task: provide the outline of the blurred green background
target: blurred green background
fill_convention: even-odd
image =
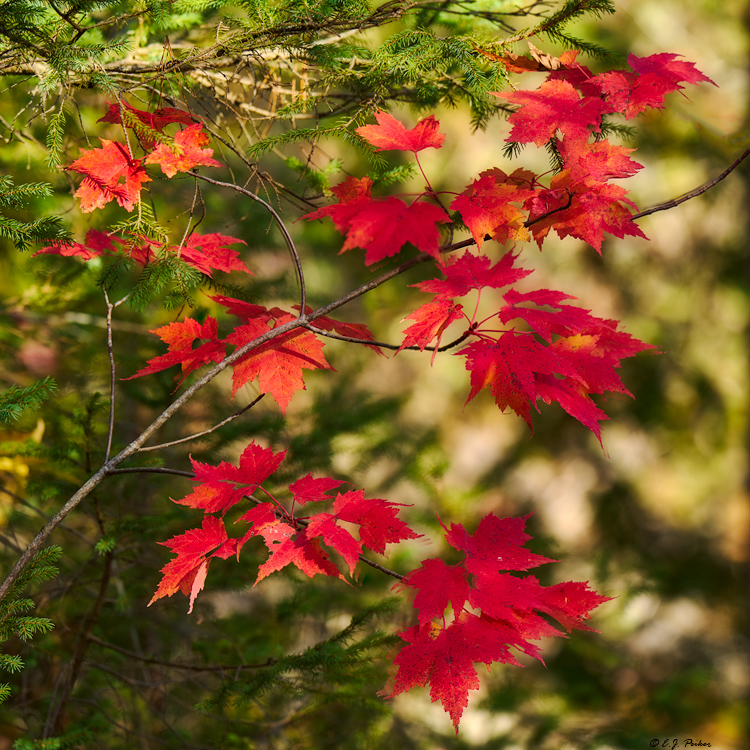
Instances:
[[[473,528],[484,514],[534,514],[528,524],[534,551],[562,561],[538,572],[543,583],[580,579],[614,600],[600,607],[591,622],[601,634],[579,633],[542,644],[546,666],[524,659],[524,669],[495,666],[472,698],[456,738],[446,714],[420,689],[387,704],[375,695],[386,680],[389,640],[377,635],[408,624],[408,606],[393,612],[382,606],[391,582],[368,569],[357,587],[279,574],[251,589],[262,550],[246,548],[241,564],[214,565],[192,616],[179,596],[145,609],[169,555],[155,544],[196,523],[194,512],[168,502],[189,492],[187,480],[144,474],[111,478],[54,536],[64,552],[60,576],[33,593],[40,613],[53,619],[56,629],[28,645],[9,643],[28,664],[12,681],[16,695],[0,709],[0,750],[52,731],[69,664],[87,627],[91,634],[78,683],[68,702],[59,747],[446,748],[637,749],[703,743],[725,750],[745,748],[750,730],[750,502],[748,496],[748,324],[750,320],[750,265],[747,241],[748,167],[742,167],[702,197],[638,222],[649,239],[607,240],[601,257],[577,240],[548,240],[543,253],[530,246],[522,250],[524,265],[537,268],[533,284],[568,291],[597,316],[620,318],[626,330],[662,350],[625,362],[622,379],[636,397],[608,400],[603,452],[592,434],[557,408],[542,408],[532,437],[519,417],[500,414],[486,393],[464,408],[468,379],[459,359],[404,352],[395,359],[331,341],[325,350],[337,373],[311,374],[284,422],[270,398],[208,439],[159,453],[164,466],[189,471],[188,452],[200,461],[234,460],[251,438],[291,452],[280,473],[290,482],[310,470],[348,480],[372,496],[413,505],[407,516],[427,540],[397,549],[388,564],[404,573],[426,557],[448,554],[435,516]],[[108,373],[97,263],[18,253],[6,242],[0,243],[0,381],[9,386],[53,374],[61,390],[41,413],[23,419],[0,439],[1,568],[5,570],[41,524],[98,465],[106,432]],[[674,197],[718,175],[748,144],[748,17],[746,2],[622,0],[614,17],[578,24],[576,34],[622,54],[681,53],[718,84],[669,95],[666,109],[636,120],[635,158],[646,166],[627,186],[640,208]],[[244,290],[260,302],[294,304],[296,292],[283,246],[262,211],[227,192],[204,190],[208,214],[201,228],[247,239],[245,261],[257,274]],[[447,144],[422,160],[436,187],[459,190],[482,169],[500,165],[507,126],[500,118],[470,138],[470,114],[460,108],[436,111]],[[74,208],[66,174],[49,175],[41,143],[11,137],[22,89],[6,89],[0,102],[4,135],[0,168],[17,181],[56,181],[56,197],[35,203],[35,213],[60,214],[79,241],[98,216],[83,216]],[[313,303],[325,302],[363,278],[359,251],[339,257],[340,237],[327,224],[295,224]],[[118,376],[129,376],[162,349],[147,330],[174,319],[175,312],[118,308],[114,329]],[[420,292],[393,283],[380,287],[340,317],[368,324],[378,340],[400,343],[403,317],[421,303]],[[117,440],[124,446],[171,400],[172,373],[118,385]],[[229,414],[229,380],[219,380],[160,433],[159,442],[177,439]],[[159,212],[174,217],[191,201],[192,184],[186,179],[161,190]],[[101,136],[102,98],[93,92],[76,98],[89,136]],[[369,166],[343,145],[325,142],[317,159],[342,158],[346,172],[361,175]],[[378,609],[354,639],[334,640],[357,611]],[[523,150],[517,165],[544,170],[544,154]],[[14,455],[11,442],[26,438],[45,448]],[[302,655],[281,674],[267,660]],[[102,579],[107,591],[94,619],[91,613]],[[200,294],[198,315],[218,313]],[[235,400],[241,407],[257,395],[247,388]],[[529,73],[518,85],[530,88],[543,80]],[[413,284],[427,275],[417,268],[403,282]],[[305,148],[290,147],[284,155],[306,158]],[[272,154],[263,168],[281,170]],[[413,112],[393,112],[414,123]]]

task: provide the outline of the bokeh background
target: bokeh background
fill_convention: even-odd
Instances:
[[[577,240],[548,240],[542,254],[530,246],[522,249],[523,264],[537,268],[532,283],[568,291],[597,316],[619,318],[628,332],[657,346],[662,354],[638,356],[623,366],[623,379],[635,397],[608,400],[603,450],[588,431],[556,408],[542,408],[532,437],[519,417],[500,414],[486,393],[464,408],[468,381],[460,359],[404,352],[394,359],[332,341],[326,349],[338,375],[313,374],[283,423],[274,404],[266,402],[188,451],[201,461],[234,460],[250,439],[291,450],[282,472],[291,480],[309,471],[341,477],[377,496],[412,505],[408,517],[427,539],[397,551],[389,564],[405,572],[426,557],[449,555],[436,516],[473,528],[485,513],[531,516],[532,550],[562,561],[540,571],[541,581],[584,580],[614,600],[600,607],[591,623],[600,631],[542,643],[546,666],[522,658],[524,669],[495,666],[483,679],[455,737],[447,715],[420,689],[385,705],[376,695],[387,675],[387,643],[373,644],[374,663],[332,654],[330,665],[306,673],[304,663],[254,693],[260,668],[228,669],[220,665],[260,664],[326,640],[347,626],[353,614],[390,596],[390,581],[366,571],[356,589],[280,575],[253,589],[252,552],[241,565],[214,566],[194,615],[186,617],[184,601],[166,600],[145,609],[168,554],[155,544],[194,523],[191,513],[167,500],[188,493],[187,481],[155,475],[123,476],[105,486],[54,538],[64,549],[60,576],[35,593],[40,613],[52,618],[56,629],[30,646],[15,644],[28,666],[13,682],[16,696],[0,709],[0,748],[50,731],[68,665],[86,627],[92,627],[81,676],[66,708],[68,747],[84,746],[102,732],[108,747],[443,748],[637,749],[703,743],[724,750],[746,748],[750,724],[750,536],[748,386],[750,275],[748,168],[743,166],[703,196],[638,222],[649,239],[607,240],[601,257]],[[5,386],[53,374],[62,386],[52,405],[2,435],[0,514],[2,569],[94,465],[106,428],[107,367],[97,263],[24,256],[1,244],[0,375]],[[621,0],[615,16],[579,24],[573,31],[620,54],[680,53],[716,82],[668,97],[668,109],[639,118],[631,146],[645,169],[628,183],[640,208],[675,197],[715,177],[748,146],[748,5],[744,2]],[[208,230],[248,239],[247,263],[257,272],[250,291],[259,300],[294,300],[294,285],[282,247],[263,213],[227,192],[206,192]],[[445,147],[422,161],[436,188],[458,189],[484,169],[508,164],[501,154],[507,127],[501,118],[470,137],[470,115],[460,109],[435,112],[447,135]],[[34,210],[60,214],[79,240],[91,221],[75,210],[65,174],[51,178],[44,168],[42,144],[14,136],[13,111],[23,93],[4,91],[0,168],[18,181],[56,179],[57,195]],[[298,223],[294,229],[304,250],[312,302],[350,288],[361,273],[361,256],[337,254],[341,239],[328,225]],[[419,292],[394,284],[380,287],[347,314],[349,320],[367,322],[377,339],[399,343],[403,317],[421,303]],[[147,329],[173,319],[174,313],[122,309],[114,325],[119,374],[131,374],[161,350]],[[171,396],[171,374],[122,383],[118,419],[121,440],[134,437]],[[205,427],[227,408],[228,381],[221,381],[161,435],[160,443]],[[342,158],[347,173],[363,174],[368,164],[336,142],[320,146],[316,159]],[[81,123],[98,137],[102,98],[93,92],[80,98]],[[161,211],[176,217],[193,190],[187,182],[161,198]],[[162,453],[163,465],[188,470],[187,447],[177,446]],[[408,607],[374,618],[385,631],[408,624]],[[543,170],[546,158],[531,147],[521,152],[518,165]],[[23,437],[48,450],[16,455],[7,445]],[[105,564],[110,566],[103,606],[91,617]],[[424,279],[430,269],[415,269],[407,283]],[[248,389],[237,397],[242,406],[256,395]],[[203,300],[198,314],[217,311]],[[518,83],[532,88],[534,73]]]

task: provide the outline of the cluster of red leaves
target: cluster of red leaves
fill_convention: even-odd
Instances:
[[[292,498],[289,510],[261,485],[277,471],[286,454],[285,450],[275,454],[272,450],[250,443],[241,456],[237,466],[222,461],[217,467],[191,460],[197,485],[189,495],[173,502],[205,511],[202,525],[162,543],[177,555],[162,568],[163,577],[150,603],[180,591],[190,598],[189,613],[205,581],[212,558],[239,557],[242,548],[252,537],[260,537],[270,552],[268,559],[259,567],[256,584],[271,573],[292,565],[311,578],[319,574],[347,580],[324,546],[341,556],[351,577],[355,577],[357,564],[364,548],[385,555],[386,545],[419,536],[397,517],[399,504],[380,499],[366,499],[363,491],[338,492],[334,498],[328,495],[344,482],[327,477],[313,478],[310,474],[287,486]],[[228,537],[223,517],[245,498],[250,498],[254,505],[234,521],[252,524],[250,528],[240,537]],[[333,504],[333,513],[320,512],[308,517],[295,517],[294,507],[324,502]],[[358,526],[358,538],[353,535],[341,522]],[[259,501],[252,493],[263,493],[268,499]]]
[[[616,372],[621,360],[651,347],[620,331],[617,322],[594,317],[588,311],[562,303],[571,296],[547,289],[521,293],[512,285],[530,273],[513,266],[516,256],[509,252],[494,266],[486,255],[465,254],[451,263],[441,257],[439,225],[450,222],[437,193],[429,187],[409,203],[396,197],[372,198],[370,178],[350,178],[331,190],[339,201],[307,215],[308,220],[329,217],[346,237],[341,253],[357,246],[365,250],[367,266],[398,253],[407,242],[439,260],[443,277],[415,285],[436,297],[411,314],[401,349],[434,347],[433,360],[449,325],[465,320],[466,329],[453,343],[470,340],[456,355],[465,357],[471,383],[470,400],[487,387],[501,410],[511,408],[531,426],[531,409],[540,401],[555,402],[592,431],[601,442],[600,422],[608,418],[590,396],[609,392],[629,394]],[[449,209],[458,212],[480,251],[488,237],[505,244],[534,239],[540,248],[552,228],[561,237],[574,236],[600,251],[605,234],[644,237],[630,210],[637,208],[624,189],[610,181],[633,176],[641,167],[626,149],[601,138],[603,116],[615,114],[631,119],[648,107],[663,107],[665,94],[681,89],[683,84],[710,80],[690,64],[671,54],[627,58],[632,71],[614,71],[596,76],[579,64],[573,51],[553,59],[532,47],[532,57],[494,57],[515,72],[549,68],[552,72],[538,90],[495,94],[518,107],[508,120],[512,126],[507,141],[550,146],[559,157],[561,167],[545,186],[540,176],[520,168],[509,174],[498,168],[486,170],[453,199]],[[357,128],[358,134],[378,150],[418,151],[442,146],[444,138],[433,115],[409,130],[385,112],[376,113],[378,124]],[[507,287],[500,310],[479,323],[476,318],[481,290]],[[471,318],[456,300],[476,289],[477,305]],[[516,319],[521,326],[507,326]]]
[[[242,321],[226,338],[219,338],[217,319],[209,316],[203,324],[189,318],[152,330],[168,347],[167,353],[149,360],[146,366],[128,379],[153,374],[177,365],[181,366],[182,373],[178,386],[193,371],[206,364],[222,361],[228,354],[228,345],[240,348],[297,317],[277,307],[268,308],[225,296],[218,295],[210,298]],[[323,353],[323,343],[317,335],[300,327],[262,343],[232,363],[233,373],[232,398],[243,385],[258,379],[260,393],[271,393],[285,415],[294,392],[305,389],[303,370],[332,369]],[[358,339],[365,343],[373,339],[365,325],[343,323],[324,316],[316,320],[316,326]]]
[[[567,412],[591,430],[601,442],[599,422],[609,417],[592,402],[591,394],[614,392],[630,395],[616,372],[622,359],[652,347],[619,330],[617,321],[597,318],[584,309],[563,303],[573,297],[547,288],[521,293],[512,285],[532,272],[516,267],[517,254],[507,253],[494,266],[487,256],[477,256],[466,252],[441,268],[442,278],[424,281],[414,286],[436,296],[408,317],[416,322],[406,329],[403,346],[418,346],[422,351],[435,340],[436,351],[447,325],[463,318],[469,323],[465,335],[476,339],[454,354],[466,358],[466,368],[470,373],[471,390],[466,403],[487,387],[501,411],[509,407],[525,420],[532,430],[531,409],[540,399],[547,403],[556,402]],[[479,322],[468,318],[456,300],[477,289],[477,305],[483,288],[500,289],[509,288],[502,296],[504,303],[496,313]],[[513,320],[519,321],[527,330],[507,326]],[[503,326],[499,331],[491,322]]]
[[[87,261],[103,255],[115,255],[126,256],[143,266],[153,262],[159,258],[162,253],[172,253],[207,276],[212,277],[214,269],[225,272],[238,271],[253,275],[249,268],[240,260],[238,252],[229,246],[233,244],[246,244],[244,240],[215,233],[205,235],[191,234],[186,243],[181,247],[144,238],[137,242],[129,241],[92,229],[87,232],[85,243],[66,242],[54,244],[41,249],[34,254],[55,254],[65,256],[75,256]]]
[[[446,529],[446,541],[466,556],[462,563],[450,566],[439,559],[426,559],[419,568],[409,573],[397,587],[413,590],[418,623],[399,634],[406,644],[394,659],[394,676],[381,693],[389,697],[430,682],[432,701],[440,700],[457,728],[470,691],[480,686],[473,664],[500,662],[518,665],[509,648],[514,648],[541,660],[539,649],[528,641],[562,634],[540,615],[554,618],[567,629],[593,630],[584,623],[592,609],[609,599],[590,590],[586,584],[569,582],[543,587],[534,576],[519,577],[513,574],[552,561],[522,548],[531,537],[523,531],[528,517],[501,519],[490,513],[472,536],[459,524]],[[383,555],[387,545],[420,537],[397,516],[401,504],[364,496],[364,491],[337,491],[344,482],[331,478],[308,475],[288,485],[291,500],[287,509],[263,485],[277,470],[286,456],[251,442],[241,455],[237,466],[223,461],[217,467],[191,459],[196,485],[190,494],[173,502],[204,511],[202,525],[161,543],[176,555],[162,568],[162,579],[149,604],[180,591],[189,598],[189,614],[204,585],[212,559],[238,558],[245,544],[255,537],[261,538],[270,555],[259,567],[254,585],[272,573],[292,565],[307,576],[324,575],[346,580],[342,567],[331,558],[331,551],[341,557],[350,576],[354,578],[364,549]],[[247,498],[253,505],[234,520],[252,525],[241,536],[228,536],[225,515]],[[328,502],[333,510],[302,517],[295,515],[295,507]],[[446,609],[452,605],[453,621],[446,623]],[[350,531],[352,525],[357,527],[357,537]]]
[[[400,586],[415,591],[413,606],[417,611],[417,623],[398,635],[407,643],[395,658],[395,673],[382,694],[392,697],[410,689],[430,683],[432,702],[440,700],[457,730],[461,716],[468,703],[468,692],[480,686],[474,663],[490,664],[498,662],[521,666],[510,651],[511,646],[543,662],[538,647],[528,642],[545,637],[564,635],[540,615],[556,619],[569,633],[571,629],[594,630],[583,622],[594,608],[610,599],[589,589],[586,583],[566,582],[546,587],[531,575],[519,576],[518,572],[554,561],[528,551],[523,546],[531,537],[523,531],[527,518],[500,518],[491,513],[483,518],[473,536],[459,523],[445,529],[447,542],[465,556],[460,564],[448,565],[440,559],[428,559],[406,576]],[[445,616],[450,604],[453,619],[448,624]]]
[[[135,158],[128,144],[122,144],[103,139],[100,149],[81,150],[82,155],[66,169],[85,175],[76,195],[81,201],[81,211],[85,213],[101,208],[113,200],[131,212],[139,200],[143,183],[151,181],[143,164],[159,164],[167,177],[172,177],[178,172],[186,172],[198,166],[223,166],[212,158],[213,150],[205,147],[209,144],[208,136],[202,131],[203,123],[194,123],[188,114],[172,108],[158,110],[151,114],[128,106],[128,118],[121,116],[118,105],[110,104],[110,111],[99,121],[123,123],[135,128],[137,123],[147,123],[151,129],[162,135],[161,142],[155,149],[153,139],[141,139],[141,145],[150,152],[143,158]],[[164,136],[161,131],[171,123],[189,123],[185,129],[178,131],[172,139]]]

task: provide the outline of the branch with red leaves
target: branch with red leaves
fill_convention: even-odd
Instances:
[[[531,59],[516,55],[496,58],[511,71],[552,70],[538,90],[495,94],[515,107],[508,142],[548,147],[560,162],[550,175],[490,167],[459,192],[435,192],[418,159],[421,150],[442,148],[445,138],[432,114],[409,129],[385,112],[355,132],[373,150],[412,152],[428,186],[418,195],[372,196],[373,179],[352,177],[331,189],[336,201],[304,216],[307,220],[330,219],[344,238],[341,252],[362,249],[364,265],[385,264],[411,246],[418,253],[315,311],[307,305],[302,262],[291,235],[276,209],[246,188],[197,173],[198,167],[219,167],[201,121],[175,108],[141,111],[120,100],[99,121],[123,126],[125,143],[101,139],[102,147],[86,150],[67,168],[84,176],[76,195],[85,214],[114,202],[128,212],[139,210],[154,164],[169,179],[179,173],[242,193],[264,206],[284,236],[300,285],[300,304],[288,309],[260,305],[217,294],[209,299],[237,321],[226,334],[218,317],[186,318],[152,330],[167,348],[126,380],[178,367],[176,390],[196,371],[209,368],[124,449],[109,459],[114,410],[111,414],[106,462],[39,532],[0,587],[1,599],[34,554],[65,517],[105,478],[146,468],[117,468],[130,455],[192,440],[219,428],[269,394],[285,416],[297,390],[304,390],[307,371],[334,369],[323,352],[326,337],[362,345],[383,356],[383,349],[431,351],[431,363],[440,351],[463,357],[468,376],[468,403],[487,388],[501,411],[511,409],[533,429],[532,410],[554,402],[591,431],[601,444],[601,422],[608,418],[594,399],[604,393],[630,394],[617,373],[623,359],[654,348],[620,330],[618,322],[597,317],[562,291],[530,288],[515,246],[531,240],[541,249],[550,232],[584,241],[600,253],[606,235],[644,237],[635,219],[678,203],[704,190],[641,213],[617,181],[642,169],[626,149],[601,137],[605,117],[633,118],[648,108],[663,108],[665,95],[709,79],[672,53],[628,58],[629,68],[595,75],[570,52],[554,59],[533,48]],[[244,546],[257,538],[268,550],[268,559],[258,567],[255,583],[291,565],[310,578],[320,575],[356,580],[359,561],[402,579],[400,587],[413,593],[416,623],[399,634],[406,644],[395,658],[393,678],[383,693],[390,697],[429,682],[433,701],[440,700],[457,730],[470,690],[479,687],[474,664],[516,663],[511,647],[541,660],[540,650],[529,641],[564,634],[543,618],[551,617],[566,629],[593,630],[584,623],[593,609],[609,599],[571,581],[544,588],[533,576],[517,574],[551,561],[526,550],[525,518],[484,517],[473,535],[456,523],[445,529],[447,543],[465,555],[462,562],[448,567],[441,559],[428,559],[404,576],[364,557],[363,549],[383,555],[390,545],[421,536],[399,517],[402,504],[341,488],[342,480],[308,475],[280,488],[273,479],[286,454],[250,442],[237,463],[201,464],[191,458],[192,472],[171,470],[194,481],[193,491],[175,502],[204,513],[200,524],[162,543],[173,551],[150,603],[182,591],[189,599],[189,614],[206,582],[212,560],[239,558]],[[167,257],[210,279],[214,271],[251,273],[235,247],[244,241],[217,233],[198,235],[189,224],[178,244],[142,235],[121,236],[90,229],[82,243],[56,243],[38,251],[89,260],[103,256],[126,257],[145,267]],[[417,265],[434,261],[435,277],[413,285],[433,297],[404,318],[408,322],[401,345],[378,343],[366,326],[329,317],[331,313]],[[260,395],[253,403],[211,428],[170,443],[143,445],[198,392],[227,368],[232,368],[232,397],[255,381]],[[491,240],[509,248],[496,260],[485,249]],[[108,299],[108,349],[115,383],[110,321],[114,308]],[[495,300],[495,311],[480,319],[480,299]],[[472,238],[453,243],[453,234],[466,226]],[[130,131],[144,155],[136,156],[126,136]],[[330,509],[300,516],[298,511],[325,507]]]

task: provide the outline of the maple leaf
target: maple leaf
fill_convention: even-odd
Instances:
[[[226,558],[234,553],[237,540],[228,539],[223,521],[215,517],[206,515],[200,529],[191,529],[182,534],[160,543],[168,547],[176,554],[175,558],[167,563],[161,570],[163,577],[148,606],[164,596],[171,596],[179,590],[190,595],[190,607],[188,613],[192,611],[194,600],[203,585],[210,560],[214,557]]]
[[[466,368],[471,374],[471,391],[466,403],[470,401],[484,388],[489,388],[499,408],[503,411],[509,407],[525,420],[533,431],[530,407],[535,406],[538,396],[537,375],[559,375],[576,377],[576,372],[571,364],[537,341],[530,334],[518,333],[512,330],[502,333],[496,341],[476,341],[465,347],[454,356],[466,356]]]
[[[334,515],[326,513],[319,513],[312,518],[305,529],[306,538],[318,537],[342,556],[349,569],[349,574],[354,578],[355,571],[362,549],[362,543],[358,540],[347,530],[337,524],[338,519]]]
[[[187,172],[198,166],[223,166],[221,163],[212,158],[213,149],[205,148],[210,142],[207,134],[202,132],[203,123],[194,123],[175,134],[173,145],[161,143],[146,157],[146,164],[158,164],[166,176],[171,178],[178,172]]]
[[[365,498],[363,490],[339,493],[334,502],[334,514],[339,520],[359,525],[360,540],[364,546],[379,554],[384,554],[386,545],[421,536],[409,528],[407,524],[397,517],[398,509],[402,504],[375,498]]]
[[[409,572],[402,582],[403,587],[411,587],[418,590],[414,600],[414,606],[418,611],[418,620],[420,627],[443,615],[450,601],[455,613],[461,612],[470,594],[467,570],[463,565],[447,565],[443,560],[434,558],[423,561],[419,568]]]
[[[518,254],[506,253],[494,266],[488,257],[483,255],[477,256],[466,250],[463,255],[442,266],[440,270],[445,278],[428,280],[412,285],[427,293],[433,293],[442,298],[461,297],[476,289],[489,288],[500,288],[510,285],[532,273],[528,270],[514,267]]]
[[[327,493],[341,485],[343,481],[333,479],[328,477],[318,478],[314,478],[309,474],[288,486],[293,495],[296,502],[301,505],[311,502],[318,502],[331,499]]]
[[[627,191],[622,187],[591,179],[575,179],[575,173],[565,170],[552,178],[549,190],[540,192],[527,203],[532,233],[539,247],[552,227],[561,238],[572,236],[587,242],[600,253],[605,231],[621,239],[627,235],[647,238],[640,228],[634,223],[629,205],[637,210],[637,206],[626,197]]]
[[[88,244],[83,244],[71,241],[54,241],[53,243],[38,250],[30,257],[34,257],[40,254],[54,254],[66,257],[78,257],[85,261],[102,256],[103,251],[89,247]]]
[[[269,309],[261,305],[257,305],[233,298],[220,295],[212,296],[208,295],[210,299],[225,307],[227,312],[246,321],[258,319],[264,322],[281,317],[288,314],[288,313],[278,308],[273,308]]]
[[[460,212],[463,220],[472,233],[478,249],[481,249],[486,234],[504,244],[508,241],[526,241],[530,236],[524,225],[526,217],[513,202],[523,202],[535,194],[534,190],[521,187],[513,181],[508,181],[508,177],[500,168],[485,171],[452,202],[450,208]]]
[[[406,129],[403,124],[384,111],[374,113],[379,124],[359,127],[355,131],[379,151],[388,150],[411,151],[415,153],[430,147],[438,149],[442,146],[445,135],[438,132],[439,122],[431,115],[421,121],[412,129]]]
[[[149,150],[153,147],[154,140],[152,135],[148,133],[148,129],[161,132],[168,125],[174,123],[192,125],[195,119],[188,113],[178,109],[170,107],[158,109],[151,113],[147,111],[140,110],[122,100],[123,110],[119,102],[114,103],[106,102],[109,108],[108,112],[96,122],[101,122],[125,125],[135,130],[140,142],[144,149]],[[140,123],[146,127],[140,128],[137,123]]]
[[[244,240],[215,233],[200,235],[193,233],[180,251],[180,257],[187,263],[211,278],[214,269],[230,273],[233,269],[254,275],[239,258],[239,252],[226,246],[239,243],[246,244]]]
[[[576,298],[563,293],[545,289],[521,293],[512,288],[502,296],[506,303],[496,316],[504,324],[516,318],[522,319],[537,333],[550,344],[554,335],[568,335],[573,332],[578,332],[587,327],[601,323],[601,320],[592,316],[589,311],[574,306],[562,305],[561,301]],[[557,311],[551,311],[521,306],[529,302],[541,306],[556,307]]]
[[[320,574],[345,580],[343,576],[320,545],[318,538],[309,539],[305,529],[298,531],[291,525],[280,521],[264,524],[257,532],[263,539],[271,553],[267,561],[260,566],[254,586],[258,584],[263,578],[292,564],[310,578]]]
[[[556,561],[531,552],[523,547],[532,537],[524,531],[531,514],[521,517],[511,517],[501,518],[491,513],[481,519],[474,534],[469,534],[462,524],[451,524],[450,529],[441,524],[446,531],[446,541],[456,549],[464,553],[466,570],[476,575],[495,572],[500,570],[525,571],[540,565]]]
[[[517,661],[509,652],[508,646],[498,639],[493,628],[474,615],[463,613],[462,617],[436,632],[429,624],[421,627],[417,625],[400,633],[400,637],[408,643],[393,660],[398,669],[392,690],[384,696],[390,698],[404,691],[430,683],[430,695],[432,702],[440,701],[451,719],[457,733],[462,712],[468,705],[468,691],[479,689],[479,680],[473,664],[477,662],[483,663],[504,662],[517,665]]]
[[[538,146],[544,145],[560,130],[571,139],[587,140],[591,131],[600,132],[602,114],[608,112],[610,107],[597,97],[581,97],[571,84],[563,80],[548,80],[536,91],[527,91],[494,93],[495,96],[521,106],[508,118],[513,127],[506,140],[521,143],[533,142]]]
[[[102,208],[112,200],[116,200],[119,205],[131,212],[139,198],[143,183],[151,181],[142,165],[142,159],[132,159],[124,145],[101,138],[102,148],[88,150],[82,149],[80,157],[65,169],[85,174],[85,178],[75,194],[81,201],[80,209],[84,213],[89,213],[98,208]]]
[[[366,250],[365,264],[369,265],[396,254],[408,242],[439,260],[439,233],[437,224],[450,222],[448,216],[438,206],[418,201],[408,204],[397,198],[392,197],[380,200],[373,200],[370,193],[373,181],[366,177],[360,180],[352,177],[331,190],[339,198],[339,203],[324,207],[302,217],[309,220],[330,217],[339,232],[346,234],[346,240],[340,252],[359,247]]]
[[[245,496],[253,493],[259,485],[274,473],[285,457],[285,451],[275,454],[268,448],[263,448],[252,441],[241,454],[238,467],[223,461],[217,466],[202,463],[190,458],[195,476],[194,481],[200,483],[188,496],[173,502],[190,507],[201,509],[208,513],[225,513]]]
[[[613,144],[606,140],[590,143],[578,140],[570,140],[558,141],[558,149],[563,161],[565,169],[569,171],[571,183],[588,180],[603,182],[609,179],[630,177],[642,169],[642,165],[629,158],[628,154],[636,150],[626,148]]]
[[[404,331],[405,337],[403,342],[397,351],[397,354],[406,347],[418,346],[421,352],[435,339],[435,349],[433,355],[433,361],[440,344],[443,333],[451,323],[464,317],[462,305],[456,304],[450,299],[438,297],[433,301],[425,304],[405,318],[417,321]]]
[[[326,360],[323,354],[323,343],[312,332],[296,329],[264,344],[233,363],[233,383],[232,398],[240,387],[258,377],[260,393],[271,393],[284,414],[295,390],[306,390],[302,375],[302,369],[333,369]],[[227,338],[226,342],[240,347],[266,333],[270,328],[262,321],[257,319],[236,328],[234,332]],[[276,320],[278,326],[294,319],[290,314]]]
[[[331,192],[339,199],[339,203],[323,207],[302,217],[308,220],[320,219],[326,217],[330,217],[338,231],[342,233],[346,232],[352,218],[366,205],[372,202],[371,189],[373,182],[370,178],[366,176],[360,179],[353,177],[331,188]]]
[[[168,353],[149,360],[146,367],[124,380],[128,380],[162,371],[177,364],[181,364],[182,376],[177,385],[181,384],[190,373],[199,367],[210,362],[220,362],[226,355],[225,342],[217,337],[218,323],[215,318],[208,317],[203,325],[191,318],[187,318],[182,322],[175,322],[151,331],[168,344]],[[194,342],[201,339],[209,340],[195,349],[192,348]]]
[[[438,260],[440,260],[438,224],[451,222],[442,209],[435,205],[418,201],[408,204],[394,196],[385,199],[372,201],[364,205],[349,219],[346,240],[340,252],[359,247],[366,250],[365,265],[370,265],[398,253],[407,242]]]

